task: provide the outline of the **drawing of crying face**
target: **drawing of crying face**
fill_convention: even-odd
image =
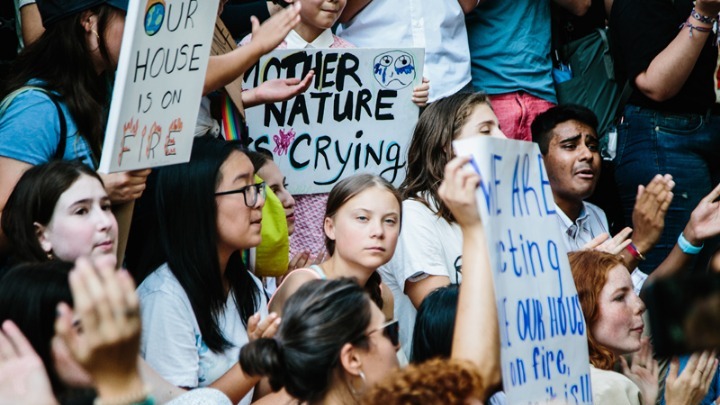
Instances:
[[[398,90],[406,87],[412,83],[416,76],[416,73],[413,56],[405,52],[399,51],[390,51],[376,57],[373,64],[374,68],[374,76],[384,89]]]

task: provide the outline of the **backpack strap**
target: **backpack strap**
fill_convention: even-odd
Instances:
[[[50,91],[40,86],[23,86],[7,95],[0,103],[0,117],[4,114],[16,97],[31,90],[41,91],[48,96],[55,106],[57,111],[60,123],[60,139],[55,153],[52,157],[51,160],[63,159],[65,152],[67,137],[67,124],[66,119],[61,107],[59,97]]]

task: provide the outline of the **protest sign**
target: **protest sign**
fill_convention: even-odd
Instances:
[[[116,77],[99,171],[106,173],[146,168],[187,162],[190,157],[195,125],[197,120],[218,6],[218,0],[208,0],[201,3],[197,0],[130,0],[127,13]]]
[[[501,343],[501,355],[504,389],[508,397],[508,403],[517,404],[543,403],[554,399],[563,403],[578,404],[592,403],[586,326],[557,220],[552,192],[537,144],[526,142],[485,137],[453,141],[457,155],[472,155],[471,169],[479,173],[482,179],[477,192],[479,208],[486,232],[495,287]]]
[[[270,79],[303,77],[312,69],[316,73],[311,86],[306,92],[288,101],[251,108],[246,111],[250,126],[251,148],[270,152],[288,181],[290,193],[307,194],[328,192],[336,182],[357,172],[369,172],[380,175],[396,185],[403,180],[407,146],[418,118],[418,108],[411,100],[413,88],[421,83],[424,57],[424,49],[334,49],[277,50],[265,56],[246,73],[243,80],[243,88],[253,88]]]

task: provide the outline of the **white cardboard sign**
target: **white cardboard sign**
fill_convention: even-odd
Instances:
[[[130,0],[126,18],[120,55],[99,171],[106,173],[156,167],[189,161],[195,127],[200,105],[218,7],[218,0]]]
[[[277,50],[265,56],[244,75],[243,88],[252,88],[269,79],[303,77],[312,68],[316,74],[308,91],[288,101],[250,108],[246,110],[253,150],[264,149],[272,153],[275,161],[287,178],[290,192],[294,194],[309,194],[329,192],[335,183],[357,172],[369,172],[380,175],[397,186],[404,180],[406,151],[418,118],[419,109],[411,100],[413,88],[421,83],[424,59],[424,49],[417,48],[395,49],[331,49]]]
[[[473,156],[468,169],[477,171],[483,179],[477,193],[481,216],[486,229],[496,294],[501,341],[501,357],[504,388],[510,404],[537,404],[554,400],[571,404],[592,404],[586,325],[570,269],[567,255],[557,222],[556,209],[546,171],[537,144],[521,141],[481,137],[452,142],[457,154]]]

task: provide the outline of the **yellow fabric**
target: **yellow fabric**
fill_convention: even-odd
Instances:
[[[287,273],[289,261],[289,240],[286,216],[281,202],[272,190],[266,186],[266,194],[265,203],[263,209],[262,228],[261,232],[262,238],[260,245],[256,247],[255,269],[255,274],[259,277],[280,277]],[[257,182],[263,181],[256,175],[255,177]]]

